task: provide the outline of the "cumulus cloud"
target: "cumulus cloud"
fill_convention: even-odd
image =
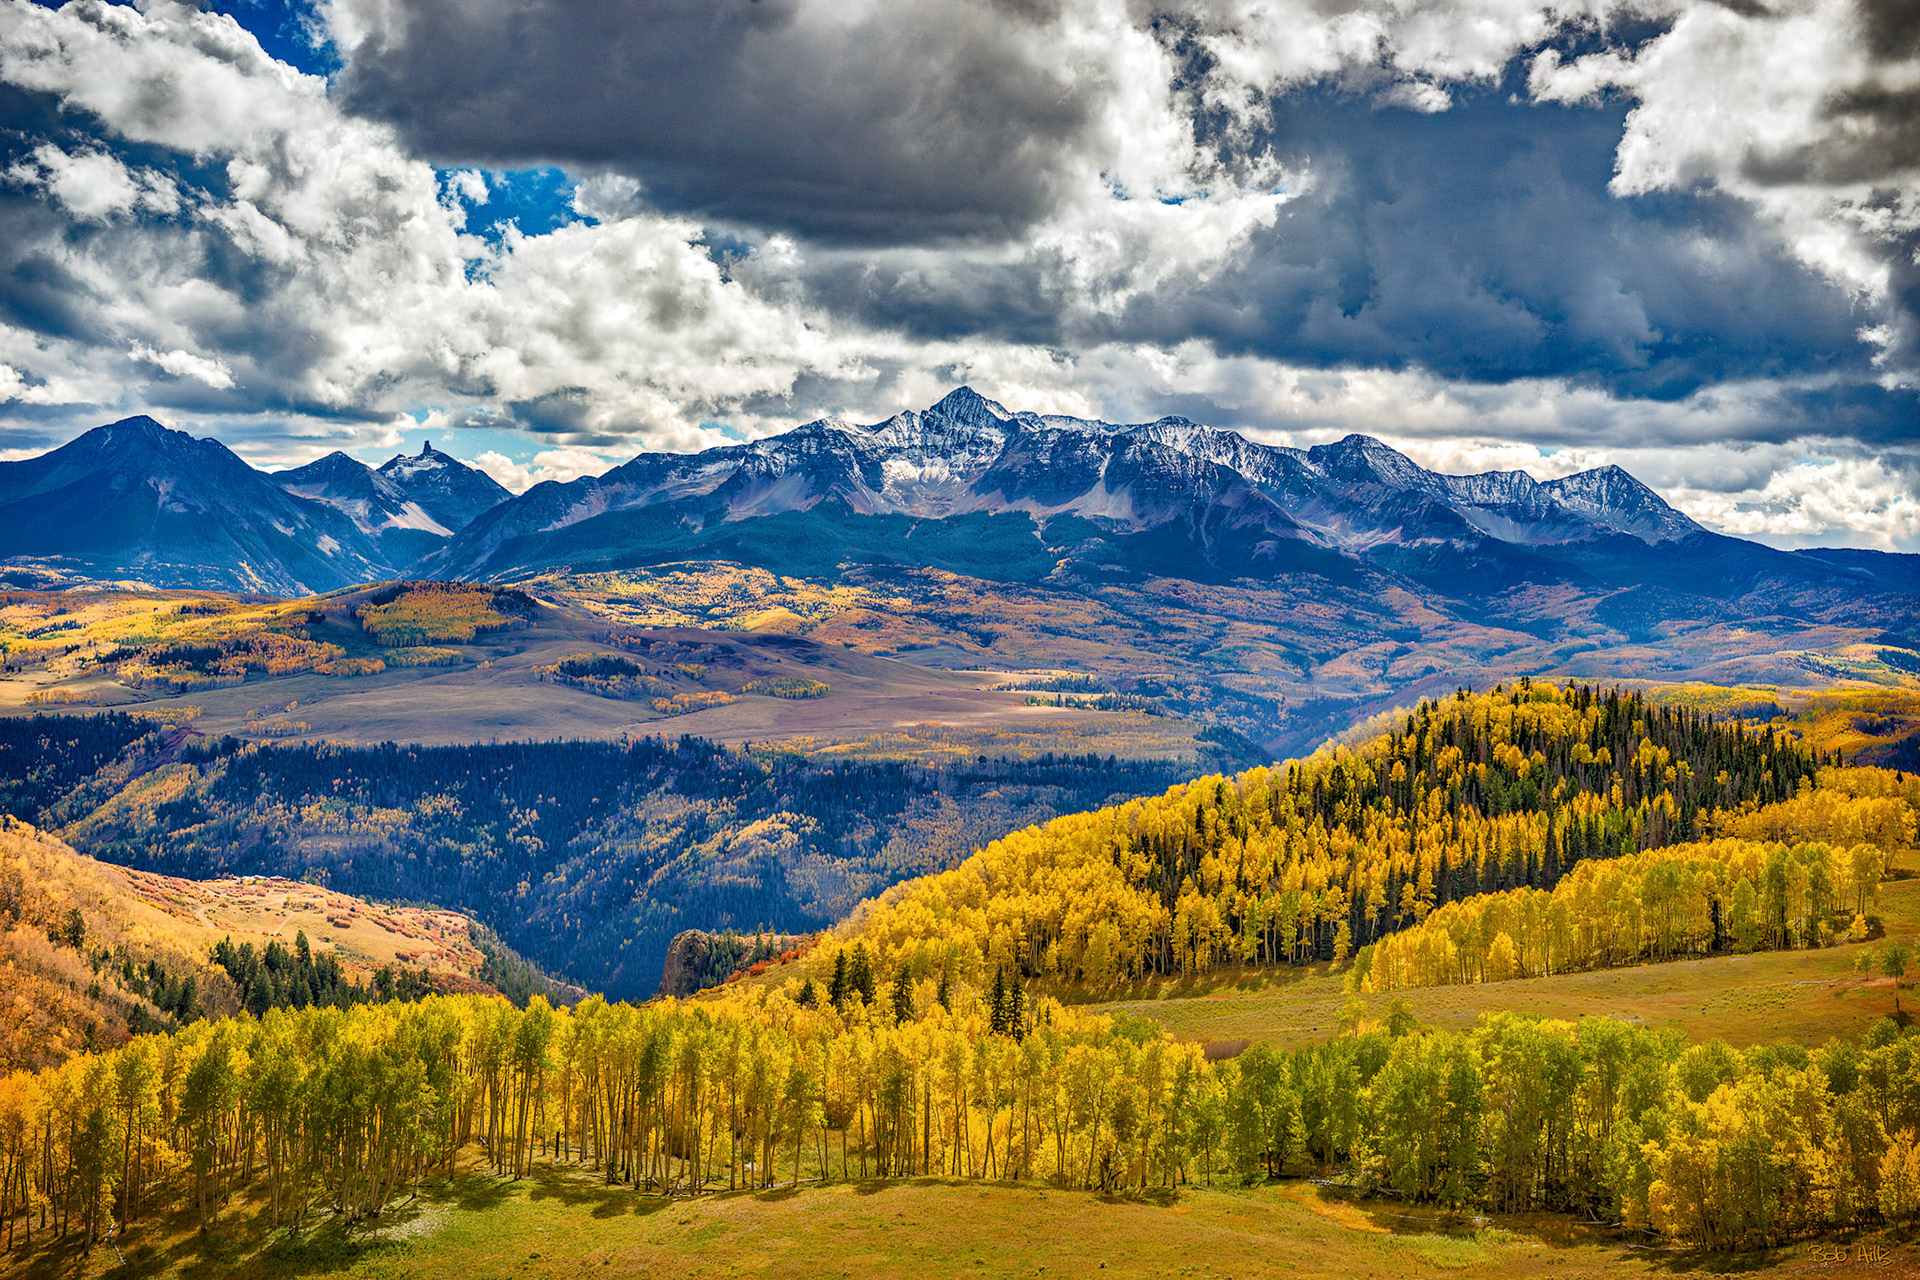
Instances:
[[[1552,49],[1537,56],[1528,75],[1531,94],[1542,101],[1585,102],[1610,89],[1629,94],[1635,104],[1626,121],[1611,189],[1622,197],[1708,185],[1748,202],[1772,222],[1798,259],[1849,289],[1881,318],[1863,336],[1899,357],[1908,382],[1917,342],[1914,310],[1920,299],[1914,252],[1920,245],[1920,42],[1910,6],[1879,0],[1789,0],[1769,7],[1697,4],[1676,12],[1666,32],[1632,53],[1608,50],[1565,61]]]
[[[750,4],[671,0],[641,6],[600,0],[327,0],[327,27],[345,62],[338,93],[350,110],[394,122],[416,149],[452,160],[496,164],[558,163],[630,174],[664,207],[817,237],[881,243],[946,236],[1004,238],[1038,222],[1105,176],[1143,192],[1218,183],[1218,160],[1197,148],[1170,52],[1124,0],[934,0],[908,5],[781,0]]]
[[[482,451],[471,463],[514,493],[523,492],[534,485],[548,481],[566,482],[586,476],[597,476],[624,459],[575,448],[541,450],[526,462],[519,462],[495,450]]]
[[[41,232],[15,237],[10,285],[53,277],[65,316],[53,327],[58,358],[96,365],[113,348],[171,381],[124,388],[133,396],[201,411],[213,407],[202,391],[244,391],[218,403],[225,412],[291,410],[364,418],[459,398],[508,407],[532,431],[600,438],[616,427],[671,448],[712,404],[785,392],[799,373],[858,373],[859,360],[801,308],[765,300],[726,278],[685,220],[647,213],[488,243],[464,234],[464,208],[486,192],[480,174],[455,175],[447,201],[430,165],[408,154],[388,127],[340,113],[322,82],[272,61],[232,19],[159,0],[144,11],[78,2],[57,11],[18,2],[0,6],[0,81],[55,98],[68,115],[89,121],[97,136],[82,160],[45,144],[11,171],[57,192],[75,219],[109,222],[78,238]],[[111,147],[163,152],[178,164],[174,218],[112,219],[169,189],[114,157]],[[0,313],[23,331],[36,319],[24,304]],[[22,206],[13,217],[29,222],[46,211]]]
[[[1735,536],[1757,538],[1779,546],[1862,545],[1897,551],[1920,551],[1920,497],[1913,492],[1912,480],[1878,459],[1827,459],[1799,460],[1773,473],[1762,486],[1734,493],[1709,492],[1680,488],[1666,495],[1673,504],[1710,527]]]
[[[180,209],[180,195],[174,181],[166,175],[147,170],[133,170],[103,151],[86,150],[73,154],[46,142],[33,149],[31,156],[8,167],[7,180],[25,188],[43,191],[80,222],[104,222],[139,209],[165,215]]]
[[[217,390],[224,390],[235,386],[231,370],[222,360],[196,355],[180,349],[162,352],[136,341],[129,350],[130,358],[153,366],[175,377],[190,378]]]

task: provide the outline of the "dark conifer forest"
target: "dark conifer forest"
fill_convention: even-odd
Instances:
[[[1191,771],[1182,762],[1065,756],[1009,761],[977,757],[958,767],[860,761],[816,763],[796,755],[736,750],[695,738],[444,746],[257,745],[155,734],[136,717],[0,720],[0,760],[12,768],[0,787],[8,813],[62,833],[80,850],[107,861],[187,878],[260,873],[313,881],[360,897],[429,903],[468,911],[542,969],[616,996],[650,996],[659,982],[667,944],[681,928],[806,933],[830,924],[861,899],[902,878],[952,864],[981,842],[1057,815],[1162,790]]]

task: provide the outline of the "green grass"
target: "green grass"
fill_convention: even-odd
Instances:
[[[588,1276],[949,1277],[966,1275],[1080,1277],[1287,1275],[1305,1280],[1353,1280],[1420,1275],[1587,1280],[1692,1272],[1801,1270],[1812,1246],[1730,1261],[1647,1247],[1566,1217],[1454,1218],[1384,1202],[1354,1202],[1300,1180],[1246,1190],[1187,1188],[1119,1198],[1036,1187],[923,1179],[851,1183],[672,1200],[604,1186],[588,1171],[562,1168],[513,1184],[474,1172],[432,1187],[370,1228],[350,1231],[324,1222],[296,1242],[273,1237],[245,1207],[230,1211],[215,1234],[198,1236],[185,1212],[140,1228],[116,1250],[103,1244],[84,1260],[70,1243],[0,1257],[0,1269],[27,1277],[317,1277],[566,1278]],[[1892,1277],[1914,1274],[1920,1250],[1911,1239],[1875,1237],[1872,1248],[1891,1248],[1891,1263],[1861,1274]]]

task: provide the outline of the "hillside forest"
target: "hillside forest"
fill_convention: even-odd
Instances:
[[[539,967],[614,997],[652,995],[672,936],[685,928],[806,933],[828,926],[866,897],[907,876],[956,863],[981,842],[1059,814],[1163,789],[1186,769],[1174,761],[1055,755],[1015,761],[970,757],[955,766],[851,759],[816,761],[792,753],[731,749],[693,738],[425,747],[258,744],[201,736],[120,713],[0,719],[0,810],[58,834],[82,852],[119,865],[199,879],[231,874],[279,875],[358,895],[423,902],[466,911]]]
[[[1386,987],[1530,974],[1759,947],[1816,945],[1869,930],[1868,912],[1890,850],[1909,844],[1920,780],[1880,769],[1844,769],[1785,735],[1586,686],[1528,685],[1425,702],[1371,741],[1272,769],[1201,779],[1163,794],[1009,834],[954,869],[915,880],[855,912],[839,932],[867,941],[881,964],[979,974],[1001,969],[1050,983],[1094,986],[1235,967],[1352,961],[1357,983]]]

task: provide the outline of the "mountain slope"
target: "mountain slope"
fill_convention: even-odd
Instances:
[[[435,449],[427,441],[417,455],[398,454],[378,468],[377,475],[392,485],[447,530],[457,532],[485,511],[511,498],[512,494],[489,475]]]
[[[404,568],[437,549],[476,516],[511,496],[507,490],[482,472],[426,445],[418,455],[397,455],[376,470],[339,451],[301,467],[272,474],[271,480],[287,492],[329,505],[348,517],[365,535],[379,545],[390,564]]]
[[[289,493],[332,507],[351,520],[364,535],[381,547],[388,564],[405,566],[443,545],[453,532],[435,519],[396,484],[352,457],[337,451],[299,468],[273,473],[272,481]]]
[[[158,586],[184,586],[279,594],[304,594],[391,575],[385,556],[349,518],[327,505],[286,493],[220,443],[165,428],[149,417],[134,417],[89,431],[69,444],[37,458],[0,464],[0,558],[62,575],[143,581]]]

